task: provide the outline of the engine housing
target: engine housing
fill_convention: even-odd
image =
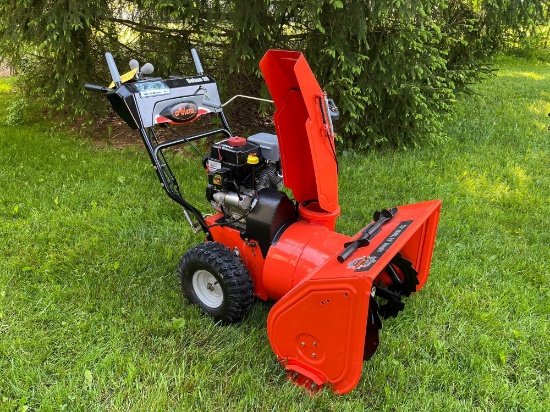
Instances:
[[[280,189],[282,184],[280,157],[277,136],[272,134],[264,133],[259,133],[246,139],[239,137],[232,137],[213,144],[210,153],[205,160],[208,176],[208,184],[206,192],[206,197],[217,211],[223,212],[226,220],[244,229],[246,225],[245,219],[259,200],[258,192],[265,188]]]

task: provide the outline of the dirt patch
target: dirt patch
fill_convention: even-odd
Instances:
[[[12,73],[11,69],[2,67],[1,69],[0,67],[0,78],[7,77],[8,77],[13,74]]]
[[[142,144],[138,131],[132,129],[114,113],[104,118],[98,118],[95,123],[84,131],[83,136],[91,138],[94,143],[100,146],[110,146],[120,148]],[[79,126],[75,126],[78,132],[82,132]],[[78,120],[76,124],[81,124]]]

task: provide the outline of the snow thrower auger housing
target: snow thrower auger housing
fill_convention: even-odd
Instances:
[[[162,186],[170,198],[182,206],[187,220],[204,232],[207,241],[192,248],[182,257],[177,271],[184,294],[190,302],[198,305],[216,321],[227,323],[239,321],[245,316],[255,297],[276,301],[267,318],[268,337],[274,352],[294,382],[313,392],[325,384],[338,394],[350,392],[360,380],[363,360],[369,359],[377,348],[381,318],[395,317],[404,307],[403,297],[419,290],[426,282],[431,262],[441,205],[438,200],[388,208],[374,214],[373,220],[352,238],[334,231],[340,208],[338,201],[338,170],[332,121],[339,116],[337,108],[321,89],[303,55],[294,51],[269,50],[259,64],[276,108],[274,119],[277,134],[259,133],[246,138],[234,136],[225,117],[216,82],[205,73],[194,48],[192,54],[197,70],[197,76],[144,77],[152,72],[152,66],[131,62],[132,71],[121,77],[111,54],[105,54],[113,81],[110,87],[86,84],[85,89],[105,93],[115,111],[130,127],[139,131]],[[166,159],[165,150],[209,136],[221,136],[201,162],[206,170],[206,196],[216,213],[206,216],[185,200]],[[219,115],[222,127],[162,142],[157,138],[156,127],[190,123],[207,112]],[[281,188],[283,184],[292,192],[292,200]]]

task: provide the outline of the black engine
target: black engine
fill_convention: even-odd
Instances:
[[[232,137],[214,144],[209,155],[206,159],[206,164],[208,175],[208,184],[206,196],[216,210],[224,213],[226,220],[232,221],[238,226],[245,227],[244,219],[256,205],[259,199],[258,193],[263,189],[280,189],[282,181],[278,143],[276,134],[260,133],[246,139],[239,137]]]

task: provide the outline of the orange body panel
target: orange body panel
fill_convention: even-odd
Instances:
[[[210,231],[214,241],[221,243],[233,250],[236,248],[239,252],[241,259],[249,271],[254,284],[254,292],[256,296],[264,300],[268,300],[268,296],[264,288],[263,281],[264,260],[259,246],[257,242],[253,240],[246,241],[241,238],[239,231],[228,227],[218,226],[213,226]],[[223,217],[222,213],[210,216],[205,219],[208,225],[214,225],[216,221]]]
[[[275,353],[295,382],[310,388],[313,383],[317,386],[329,384],[334,392],[342,394],[351,391],[357,384],[361,375],[370,297],[373,286],[392,284],[384,269],[398,252],[409,260],[418,272],[418,291],[425,284],[429,271],[442,201],[435,200],[399,207],[395,216],[385,224],[369,245],[358,249],[343,263],[337,262],[337,256],[343,249],[345,243],[361,236],[362,231],[351,237],[328,230],[325,226],[299,221],[290,225],[270,248],[265,261],[254,239],[242,240],[239,231],[228,227],[214,226],[211,230],[213,238],[231,248],[237,248],[254,281],[256,296],[277,301],[268,315],[268,338]],[[207,218],[208,225],[214,224],[222,215],[218,214]]]
[[[267,255],[263,280],[270,299],[279,300],[301,280],[313,270],[322,265],[332,256],[343,248],[343,244],[351,239],[350,237],[331,231],[325,227],[301,221],[298,221],[290,226],[270,249]]]
[[[335,279],[319,279],[312,275],[311,279],[298,285],[288,294],[278,301],[268,315],[268,335],[273,349],[282,363],[289,372],[295,372],[319,386],[329,382],[337,393],[346,393],[355,387],[360,378],[362,367],[364,343],[371,286],[371,279],[364,277],[355,277]],[[303,381],[304,386],[308,387],[308,381]]]

